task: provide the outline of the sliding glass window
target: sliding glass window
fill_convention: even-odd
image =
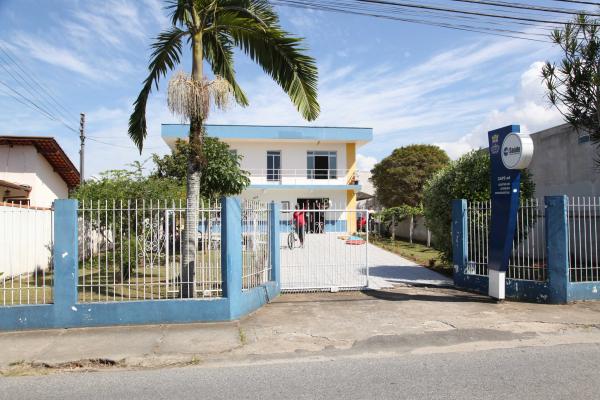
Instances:
[[[307,151],[307,179],[337,179],[337,151]]]
[[[281,181],[281,151],[267,151],[267,181]]]

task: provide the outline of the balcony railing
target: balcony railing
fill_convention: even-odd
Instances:
[[[357,179],[358,171],[354,170],[340,169],[246,169],[250,174],[251,184],[296,185],[308,184],[315,185],[355,185],[359,183]]]

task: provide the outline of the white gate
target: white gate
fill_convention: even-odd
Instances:
[[[307,291],[320,291],[359,290],[367,287],[369,275],[368,266],[368,242],[369,216],[367,210],[331,209],[282,210],[280,216],[281,225],[280,236],[281,290],[286,292]],[[304,212],[305,222],[302,233],[293,214],[298,211]]]

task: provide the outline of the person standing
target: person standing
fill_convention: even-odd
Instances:
[[[295,225],[297,235],[298,235],[301,247],[305,246],[304,245],[304,241],[305,217],[305,211],[297,204],[294,211],[293,215],[294,227]]]

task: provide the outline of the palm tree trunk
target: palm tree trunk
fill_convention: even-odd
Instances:
[[[190,298],[195,297],[195,273],[196,255],[198,243],[198,214],[200,198],[200,189],[202,158],[203,126],[203,120],[201,116],[197,116],[190,119],[190,131],[189,136],[190,150],[187,169],[187,182],[186,187],[187,202],[185,228],[183,238],[182,271],[180,291],[181,298]],[[193,57],[192,78],[197,81],[202,81],[203,77],[202,62],[203,62],[202,43],[202,37],[201,33],[195,33],[192,38]]]

